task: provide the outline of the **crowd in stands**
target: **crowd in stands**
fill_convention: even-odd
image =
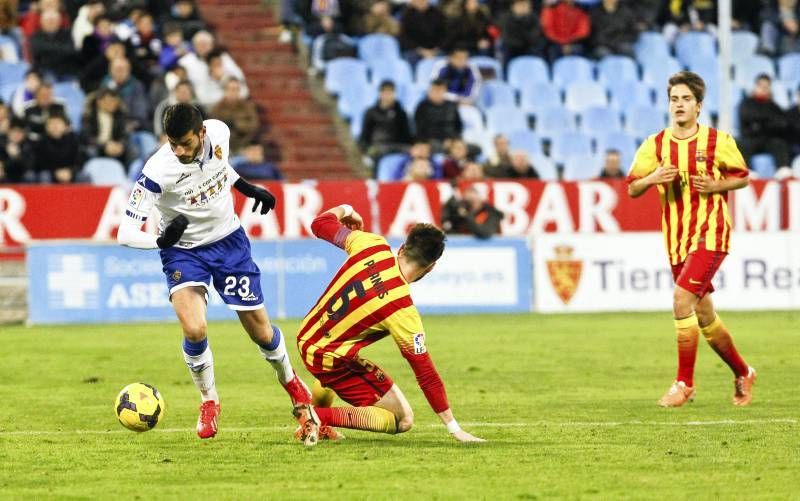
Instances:
[[[326,89],[338,98],[338,106],[379,180],[518,178],[579,179],[623,177],[639,142],[667,124],[666,80],[670,74],[685,68],[703,75],[709,88],[700,123],[717,126],[720,105],[719,82],[724,76],[733,80],[733,130],[757,177],[786,176],[793,158],[800,156],[800,24],[800,0],[733,0],[733,66],[725,76],[718,72],[717,4],[716,0],[406,0],[283,0],[284,39],[288,41],[298,33],[313,47],[311,63],[317,73],[324,74]],[[794,160],[795,176],[800,177],[800,158]]]
[[[257,106],[248,98],[249,91],[243,72],[210,31],[193,0],[33,0],[0,0],[0,183],[51,183],[94,182],[100,184],[123,184],[137,178],[148,156],[166,141],[160,121],[168,105],[181,102],[196,104],[207,118],[222,119],[231,128],[231,164],[253,179],[282,179],[279,169],[265,160],[260,138],[264,127]]]

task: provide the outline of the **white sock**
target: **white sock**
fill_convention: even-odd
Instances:
[[[215,382],[213,356],[209,345],[200,355],[193,356],[188,354],[184,351],[184,358],[196,387],[200,391],[203,402],[210,400],[219,403],[219,397],[216,389]]]
[[[277,327],[273,326],[273,336],[279,337],[278,347],[273,350],[269,350],[263,346],[258,347],[264,357],[275,370],[279,381],[284,385],[294,378],[294,373],[286,348],[284,337],[281,332]]]

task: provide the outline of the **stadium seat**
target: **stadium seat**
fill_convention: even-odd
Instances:
[[[734,75],[736,83],[748,89],[752,88],[754,84],[756,76],[762,73],[767,73],[771,78],[775,78],[775,68],[772,60],[766,56],[758,55],[734,63]]]
[[[10,103],[13,96],[15,90],[19,87],[20,83],[12,83],[4,84],[0,81],[0,99],[5,103]]]
[[[325,74],[324,87],[327,92],[331,94],[338,94],[343,88],[353,86],[365,87],[368,85],[367,72],[367,64],[363,61],[352,58],[338,58],[328,62]]]
[[[83,167],[83,173],[88,176],[89,182],[95,185],[108,186],[125,186],[129,184],[124,165],[116,159],[104,157],[97,157],[89,160]]]
[[[360,137],[363,125],[363,115],[356,115],[351,118],[350,124],[350,129],[351,135],[354,139],[358,139]]]
[[[413,80],[412,70],[410,64],[406,61],[402,59],[390,59],[385,59],[375,60],[368,63],[369,70],[372,84],[377,88],[381,82],[388,80],[393,82],[397,88],[412,84]]]
[[[344,87],[338,94],[337,107],[340,114],[347,119],[351,119],[357,115],[363,115],[364,111],[376,103],[378,96],[378,91],[372,86],[361,87],[353,86]]]
[[[488,80],[494,79],[503,80],[503,75],[502,66],[497,59],[487,56],[473,56],[469,58],[469,63],[477,67],[480,72],[483,79]]]
[[[796,87],[790,90],[786,86],[782,80],[772,80],[771,85],[773,99],[781,108],[786,109],[790,107],[792,102],[791,95],[792,94],[791,90],[796,91]]]
[[[401,103],[409,116],[413,116],[415,110],[420,101],[426,98],[427,89],[414,84],[399,88],[398,96]]]
[[[21,58],[21,53],[19,45],[15,38],[7,35],[0,35],[0,60],[13,63],[19,62]]]
[[[685,66],[690,65],[692,58],[700,56],[704,57],[717,55],[715,38],[710,33],[702,31],[688,31],[680,33],[674,43],[675,53],[678,60]]]
[[[543,153],[542,140],[535,132],[528,130],[517,130],[507,134],[508,141],[512,150],[525,150],[530,155],[538,155]]]
[[[530,161],[542,181],[558,181],[558,173],[557,168],[553,160],[542,154],[529,155]]]
[[[546,139],[550,139],[556,134],[568,131],[576,131],[576,124],[575,115],[570,111],[560,106],[548,107],[536,113],[535,114],[535,126],[534,130],[542,137]]]
[[[565,56],[555,61],[552,68],[553,72],[553,83],[562,89],[571,84],[579,82],[594,81],[594,63],[588,59],[578,56]]]
[[[136,158],[146,160],[153,153],[154,153],[159,146],[158,140],[153,133],[146,131],[139,131],[132,133],[129,142],[133,151],[136,152]]]
[[[369,34],[359,39],[357,43],[358,54],[359,58],[370,63],[381,60],[387,61],[390,60],[396,60],[401,58],[398,40],[392,36],[384,34]]]
[[[654,88],[661,89],[665,87],[670,76],[677,72],[682,70],[682,67],[678,60],[672,57],[667,56],[661,59],[648,59],[642,62],[642,81]]]
[[[632,161],[638,146],[636,138],[623,131],[615,131],[595,136],[596,144],[596,151],[598,156],[602,158],[606,151],[610,149],[614,149],[619,151],[621,156],[623,166],[627,167]]]
[[[603,106],[594,106],[585,109],[579,113],[581,131],[596,137],[597,135],[613,131],[622,131],[622,122],[619,110]]]
[[[82,117],[85,101],[85,95],[77,83],[69,82],[54,83],[53,90],[54,97],[61,99],[64,103],[72,127],[76,132],[80,130],[82,123]]]
[[[598,74],[598,80],[608,86],[611,82],[639,81],[639,72],[636,62],[631,57],[616,55],[613,55],[602,58],[597,66]]]
[[[800,53],[790,53],[780,57],[778,60],[778,74],[780,79],[788,85],[790,89],[796,90],[798,85],[800,85]]]
[[[516,107],[501,106],[486,109],[486,128],[489,133],[493,135],[498,134],[507,134],[514,131],[529,129],[527,116],[521,109]]]
[[[796,156],[793,161],[791,166],[793,173],[794,178],[799,179],[800,179],[800,155]]]
[[[687,66],[689,70],[694,72],[701,76],[706,82],[707,87],[718,85],[720,80],[719,61],[718,57],[715,55],[698,55],[691,58],[691,59]]]
[[[776,163],[774,157],[770,154],[763,153],[765,154],[758,154],[751,156],[749,164],[750,170],[758,174],[758,177],[763,178],[771,178],[774,176],[776,169]]]
[[[400,172],[400,168],[408,158],[407,154],[397,153],[386,155],[380,158],[376,173],[376,179],[379,181],[394,181],[402,178],[402,172]]]
[[[731,33],[731,56],[734,61],[747,59],[750,56],[755,54],[759,43],[759,37],[755,33],[745,30],[739,30]]]
[[[494,154],[493,137],[489,132],[484,129],[470,128],[469,129],[465,128],[462,133],[462,139],[468,144],[480,147],[481,151],[481,157],[486,158]]]
[[[569,154],[564,161],[564,167],[562,173],[562,180],[567,181],[578,181],[594,179],[598,177],[602,169],[602,162],[600,158],[592,154]]]
[[[546,62],[541,58],[533,56],[520,56],[511,60],[508,65],[507,72],[508,70],[507,80],[508,84],[518,90],[530,85],[531,82],[549,82],[550,78],[549,73],[549,68]]]
[[[661,32],[649,31],[640,34],[635,44],[634,49],[637,61],[643,64],[648,61],[657,61],[670,57],[670,50],[669,43],[664,35]]]
[[[708,112],[714,115],[718,115],[720,110],[720,89],[719,85],[709,85],[706,89],[706,95],[704,101],[703,111]],[[742,88],[735,83],[731,81],[730,96],[730,101],[731,109],[735,112],[742,97]]]
[[[608,101],[605,87],[599,83],[593,82],[578,82],[567,85],[565,92],[565,107],[572,111],[579,112],[590,107],[594,107],[598,106],[603,107],[607,106]]]
[[[491,107],[504,106],[512,107],[516,106],[516,94],[514,88],[505,82],[498,80],[492,80],[481,85],[477,102],[478,106],[482,109],[487,109]]]
[[[607,86],[611,97],[610,102],[610,106],[620,110],[633,106],[653,106],[653,90],[647,85],[638,81],[619,81],[615,82],[609,82]]]
[[[550,157],[558,163],[563,163],[568,156],[581,154],[588,155],[593,154],[592,139],[589,135],[581,132],[565,131],[554,135],[551,139]]]
[[[473,130],[481,132],[485,131],[483,116],[480,110],[474,106],[466,105],[460,105],[458,109],[463,125],[464,133],[470,130]]]
[[[624,111],[625,131],[634,136],[640,142],[650,135],[656,133],[667,125],[667,120],[666,113],[653,107],[635,107]]]
[[[0,84],[4,85],[9,84],[19,84],[24,80],[25,74],[31,66],[25,62],[14,62],[16,63],[0,61]]]
[[[524,85],[520,90],[520,107],[529,113],[535,113],[546,108],[562,106],[561,93],[557,86],[548,82],[534,82]]]
[[[415,76],[417,85],[422,87],[427,88],[430,82],[433,78],[433,70],[436,65],[445,60],[443,57],[438,57],[434,58],[421,59],[416,65]]]

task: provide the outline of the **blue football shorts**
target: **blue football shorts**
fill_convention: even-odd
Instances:
[[[208,291],[212,283],[222,299],[232,310],[255,310],[263,306],[263,297],[260,282],[260,270],[252,259],[250,242],[241,227],[221,240],[205,245],[189,249],[173,247],[161,250],[160,254],[170,296],[182,288],[194,286],[203,286]]]

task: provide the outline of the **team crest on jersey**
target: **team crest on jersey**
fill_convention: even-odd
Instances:
[[[129,205],[137,209],[144,196],[143,189],[138,186],[136,186],[131,193],[129,200]]]
[[[707,158],[705,150],[697,150],[696,152],[696,156],[695,158],[696,162],[706,162]]]
[[[426,353],[427,350],[425,344],[425,333],[418,333],[413,336],[414,353],[418,355]]]
[[[571,258],[574,250],[573,247],[565,245],[556,246],[554,250],[556,255],[555,259],[546,261],[548,271],[551,283],[555,292],[564,304],[568,304],[572,298],[578,287],[582,272],[583,261]]]
[[[222,158],[222,149],[220,145],[216,145],[214,149],[214,156],[219,160],[223,159]]]
[[[173,281],[177,282],[180,281],[182,274],[180,270],[175,270],[172,275],[172,277]]]

